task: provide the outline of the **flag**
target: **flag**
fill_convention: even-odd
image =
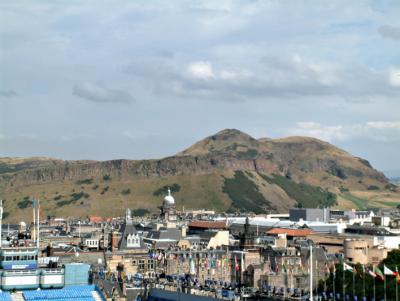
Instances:
[[[384,276],[381,270],[377,267],[374,268],[374,273],[378,276],[379,276],[381,280],[384,280]]]
[[[333,276],[335,279],[336,275],[336,267],[334,263],[333,264],[333,268],[332,273],[333,271]]]
[[[384,265],[384,275],[389,275],[394,276],[397,274],[391,270]]]
[[[196,268],[194,263],[194,259],[193,259],[192,255],[190,255],[189,260],[189,271],[190,275],[196,275]]]
[[[282,267],[281,271],[282,269],[282,273],[287,273],[287,271],[285,266],[283,263]]]
[[[213,269],[215,268],[215,261],[213,255],[210,259],[210,268]]]
[[[239,266],[236,254],[234,258],[235,262],[235,270],[238,271],[239,271]]]
[[[370,276],[372,276],[374,278],[378,277],[377,276],[377,274],[370,270],[368,272]]]
[[[344,262],[343,265],[343,269],[346,271],[352,271],[353,273],[353,268],[349,265]]]
[[[397,284],[400,284],[400,274],[396,265],[396,278]]]

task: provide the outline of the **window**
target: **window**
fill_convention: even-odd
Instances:
[[[148,268],[149,270],[153,270],[154,268],[154,261],[152,260],[148,260]]]
[[[139,260],[139,269],[140,269],[144,270],[145,268],[145,260]]]

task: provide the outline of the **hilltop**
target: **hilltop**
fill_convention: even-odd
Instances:
[[[364,208],[372,206],[391,206],[400,200],[397,186],[391,184],[384,174],[374,169],[368,161],[354,156],[326,142],[314,138],[304,137],[290,137],[278,139],[256,139],[243,132],[233,129],[225,129],[198,142],[174,156],[156,160],[65,161],[51,158],[0,158],[0,194],[5,201],[5,216],[12,214],[14,220],[30,219],[29,199],[33,197],[40,198],[45,215],[85,216],[90,214],[103,216],[120,215],[126,206],[155,212],[167,187],[172,187],[179,208],[210,208],[233,211],[243,210],[258,213],[286,210],[294,206],[304,206],[311,207],[340,205],[349,208]]]

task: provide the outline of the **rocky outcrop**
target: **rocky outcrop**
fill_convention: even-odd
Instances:
[[[30,185],[35,184],[79,180],[90,178],[101,178],[108,175],[114,179],[124,180],[137,178],[164,177],[179,175],[197,175],[213,173],[220,171],[233,170],[254,171],[269,174],[289,175],[295,179],[299,179],[299,174],[309,174],[319,178],[323,172],[325,177],[333,177],[345,181],[349,178],[368,178],[369,182],[373,181],[379,185],[388,183],[386,176],[372,168],[368,161],[353,156],[325,142],[316,139],[303,137],[292,137],[281,139],[255,139],[246,134],[236,130],[224,130],[197,143],[177,155],[159,160],[144,160],[140,161],[128,160],[92,161],[66,161],[43,158],[18,159],[14,158],[4,158],[0,160],[0,183],[2,187]],[[314,179],[314,182],[322,179]]]

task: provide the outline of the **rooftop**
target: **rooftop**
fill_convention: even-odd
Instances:
[[[226,221],[210,221],[194,220],[196,221],[191,221],[188,226],[192,228],[213,229],[225,229],[227,228],[227,224]]]
[[[315,232],[310,229],[296,229],[278,228],[274,228],[266,232],[268,234],[286,234],[287,236],[300,237],[306,237],[306,236],[314,233]]]

